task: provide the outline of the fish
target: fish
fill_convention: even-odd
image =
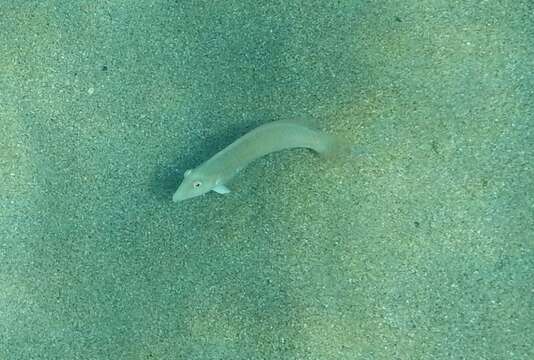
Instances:
[[[262,125],[250,131],[217,153],[212,157],[195,168],[186,170],[182,181],[172,198],[174,202],[178,202],[196,197],[212,191],[221,194],[227,194],[231,192],[227,184],[243,169],[253,161],[268,154],[286,149],[299,148],[308,148],[322,155],[328,156],[338,150],[340,143],[336,137],[301,123],[284,120],[279,120]]]

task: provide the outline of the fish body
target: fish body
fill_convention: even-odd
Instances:
[[[177,202],[201,195],[211,190],[221,193],[227,193],[231,191],[225,186],[237,173],[253,161],[270,153],[291,148],[309,148],[319,153],[324,154],[331,152],[336,144],[335,139],[330,135],[295,122],[283,121],[275,121],[258,127],[244,135],[197,167],[186,171],[182,182],[173,197],[173,201]]]

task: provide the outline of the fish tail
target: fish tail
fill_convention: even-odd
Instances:
[[[353,160],[356,158],[367,155],[367,150],[360,146],[355,145],[340,136],[333,135],[329,134],[324,134],[324,139],[323,146],[319,153],[324,159],[330,160],[341,161],[341,162]]]

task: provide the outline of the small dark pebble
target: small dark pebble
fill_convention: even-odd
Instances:
[[[101,71],[107,71],[108,69],[107,65],[103,65],[101,69],[103,70]]]
[[[414,221],[414,225],[417,229],[420,225],[420,222],[416,221]]]
[[[395,21],[400,22],[402,22],[402,19],[398,16],[396,16],[394,17]]]

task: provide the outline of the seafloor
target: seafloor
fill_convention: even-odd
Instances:
[[[102,0],[96,1],[2,1],[0,16],[0,359],[534,359],[534,4],[531,0],[239,1]],[[251,128],[279,118],[308,121],[355,144],[359,150],[347,161],[325,161],[304,150],[283,151],[254,162],[230,186],[234,192],[224,196],[213,193],[181,203],[170,202],[185,169],[195,166]]]

